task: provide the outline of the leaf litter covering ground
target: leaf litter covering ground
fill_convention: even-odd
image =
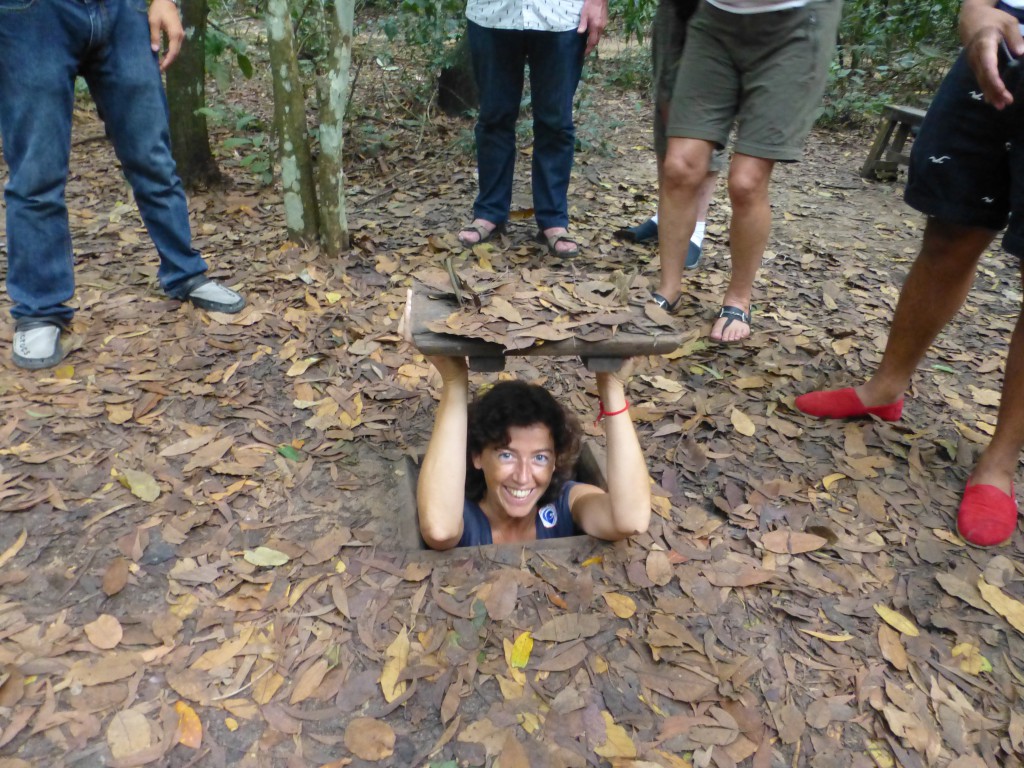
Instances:
[[[857,179],[865,136],[812,136],[807,163],[778,170],[775,230],[757,292],[753,341],[742,347],[708,347],[703,339],[724,286],[726,197],[716,199],[705,265],[687,278],[688,308],[676,322],[686,341],[673,355],[648,361],[631,386],[633,411],[657,488],[650,532],[613,546],[576,538],[551,549],[458,551],[446,557],[397,548],[393,531],[408,494],[401,456],[421,451],[429,434],[437,382],[395,334],[409,274],[441,264],[473,196],[471,161],[429,146],[352,170],[355,246],[349,263],[332,264],[284,244],[277,197],[238,178],[228,193],[193,198],[198,245],[211,259],[213,274],[243,288],[252,304],[240,317],[209,315],[159,296],[150,248],[104,144],[77,148],[69,196],[77,248],[80,351],[49,373],[0,370],[0,767],[48,765],[435,766],[943,766],[1020,765],[1024,739],[1024,577],[1021,534],[998,552],[965,548],[953,532],[953,512],[967,472],[993,429],[1006,344],[1021,297],[1014,268],[1000,252],[985,262],[967,306],[920,368],[902,423],[817,424],[792,410],[792,396],[810,388],[854,382],[878,361],[900,281],[918,245],[920,218],[901,205],[898,189]],[[650,249],[617,243],[609,232],[650,213],[655,172],[639,111],[612,101],[622,120],[611,157],[580,156],[573,187],[574,227],[586,247],[574,269],[597,280],[617,270],[656,274]],[[516,359],[509,370],[550,387],[593,428],[593,380],[572,360]],[[503,252],[548,270],[525,224],[517,224]]]

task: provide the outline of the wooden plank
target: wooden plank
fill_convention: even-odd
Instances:
[[[453,299],[431,299],[423,289],[414,289],[412,302],[411,327],[413,342],[422,353],[428,355],[467,356],[474,360],[481,358],[503,358],[507,356],[575,356],[598,359],[614,358],[618,359],[640,355],[663,354],[675,350],[682,342],[679,332],[667,332],[651,335],[620,333],[604,341],[588,342],[572,338],[559,341],[539,343],[526,349],[506,351],[500,344],[448,334],[430,332],[427,327],[429,323],[444,319],[459,308]],[[613,368],[601,368],[601,370],[617,370],[617,366]],[[603,362],[596,365],[611,365]],[[483,370],[475,366],[474,370]],[[482,360],[478,365],[485,365]]]
[[[917,108],[899,105],[887,105],[886,112],[888,116],[898,121],[912,125],[920,125],[926,115],[926,110]]]

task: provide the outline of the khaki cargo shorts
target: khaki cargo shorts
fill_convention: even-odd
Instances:
[[[818,115],[835,46],[842,5],[840,0],[817,1],[799,8],[753,14],[738,14],[718,9],[703,0],[689,25],[666,128],[667,136],[702,139],[724,148],[734,123],[736,127],[735,152],[777,161],[797,161],[802,156],[803,144]]]
[[[698,0],[682,4],[688,7],[681,8],[678,0],[660,0],[652,26],[651,39],[653,74],[654,109],[653,126],[655,150],[659,158],[664,158],[667,147],[666,126],[673,103],[673,95],[676,87],[678,66],[682,56],[687,34],[687,24],[698,4]],[[710,167],[711,172],[720,172],[725,166],[725,150],[716,150],[712,155]]]

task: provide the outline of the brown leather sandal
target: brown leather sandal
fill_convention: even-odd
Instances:
[[[487,242],[497,236],[505,233],[506,226],[503,221],[489,230],[482,226],[471,224],[463,228],[458,233],[457,238],[462,246],[470,250],[476,245]],[[477,234],[478,239],[473,241],[468,240],[462,237],[462,232],[473,232]]]

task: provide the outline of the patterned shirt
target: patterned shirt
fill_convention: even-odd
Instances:
[[[466,14],[469,20],[481,26],[496,29],[562,32],[578,29],[584,0],[468,0]]]

